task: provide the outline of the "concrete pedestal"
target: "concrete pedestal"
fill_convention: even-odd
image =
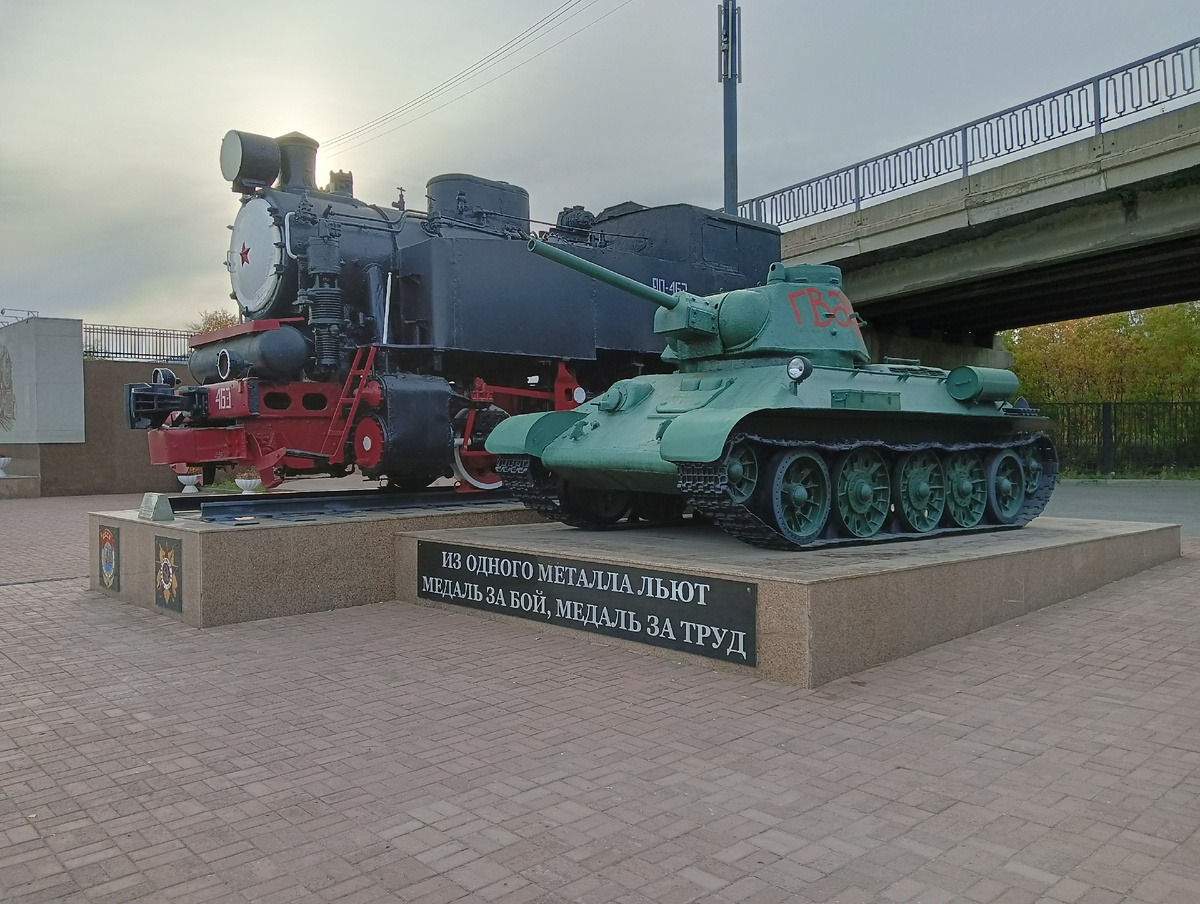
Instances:
[[[586,532],[551,523],[401,534],[396,539],[396,599],[458,609],[494,618],[507,618],[536,630],[580,632],[588,620],[614,622],[607,632],[581,635],[581,656],[590,641],[619,644],[659,656],[695,659],[698,663],[811,688],[1065,600],[1180,556],[1179,526],[1044,518],[1018,530],[847,548],[779,553],[743,545],[714,529],[698,525],[673,529]],[[706,619],[720,623],[716,606],[698,607],[696,591],[671,582],[689,582],[692,587],[712,579],[753,585],[747,604],[756,608],[749,622],[756,652],[754,666],[739,664],[736,649],[725,650],[724,636],[694,626]],[[679,639],[681,623],[705,658],[649,644],[646,619],[637,606],[656,605],[660,621],[664,612],[677,612],[675,633]],[[539,596],[547,599],[544,617],[507,607],[512,591],[499,594],[499,605],[487,605],[500,584],[497,566],[518,573],[527,560],[534,579],[527,581],[534,607]],[[610,587],[629,574],[632,592],[583,596],[591,593],[560,572],[547,583],[539,563],[554,558],[585,566],[595,579]],[[474,572],[460,565],[461,579],[429,577],[448,544],[461,551],[461,563],[471,554]],[[602,600],[592,611],[559,603],[566,596]],[[418,562],[419,546],[427,543],[423,565]],[[638,586],[653,588],[639,600]],[[645,569],[666,576],[647,579]],[[710,641],[722,636],[719,650]]]
[[[0,478],[0,499],[23,498],[39,498],[41,494],[41,478],[36,476],[23,476],[13,475]]]
[[[516,503],[478,503],[467,506],[413,512],[299,516],[288,519],[250,519],[240,522],[204,522],[196,516],[179,516],[167,522],[140,521],[136,511],[90,513],[90,586],[126,602],[168,614],[199,628],[392,600],[395,586],[394,538],[399,531],[525,523],[537,517]]]

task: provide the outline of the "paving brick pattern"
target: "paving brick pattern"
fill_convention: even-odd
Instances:
[[[580,902],[842,902],[1022,904],[1029,902],[1192,904],[1200,901],[1200,541],[1188,540],[1184,558],[1075,600],[812,691],[741,678],[514,624],[406,604],[386,604],[200,631],[87,590],[76,577],[0,585],[0,901],[129,902]],[[11,503],[0,503],[0,532],[30,545],[0,561],[43,575],[42,534],[10,528]]]

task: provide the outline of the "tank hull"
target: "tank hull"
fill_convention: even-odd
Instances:
[[[581,527],[602,527],[637,518],[638,503],[652,512],[682,512],[685,504],[746,542],[781,549],[908,538],[1021,526],[1041,512],[1057,477],[1057,458],[1046,432],[1052,424],[1032,411],[999,401],[957,400],[950,393],[947,371],[909,366],[815,367],[801,383],[789,378],[783,359],[746,366],[715,365],[691,372],[640,377],[615,384],[605,395],[540,425],[536,415],[510,419],[494,431],[487,447],[502,456],[499,470],[518,497],[544,514]],[[622,517],[612,517],[625,501]]]

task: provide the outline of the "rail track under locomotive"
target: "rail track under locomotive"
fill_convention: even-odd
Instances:
[[[209,481],[218,466],[254,467],[269,488],[290,475],[360,471],[404,490],[454,473],[465,490],[495,488],[500,482],[483,440],[509,414],[572,408],[622,379],[662,370],[663,339],[653,332],[652,312],[626,294],[588,277],[563,270],[524,252],[530,229],[528,194],[516,186],[458,173],[429,180],[426,211],[407,210],[403,194],[388,208],[355,199],[351,174],[331,172],[328,186],[316,187],[316,140],[295,133],[276,139],[231,130],[221,146],[221,171],[241,198],[226,262],[243,323],[193,338],[189,369],[196,385],[185,385],[165,368],[156,369],[152,382],[127,386],[128,426],[148,430],[151,461],[181,471],[200,466]],[[627,201],[594,216],[580,207],[565,208],[544,238],[590,260],[659,289],[710,294],[754,285],[779,256],[779,230],[722,213],[681,204],[650,209]]]

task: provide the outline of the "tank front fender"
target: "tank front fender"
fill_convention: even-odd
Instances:
[[[660,446],[661,457],[667,461],[701,463],[715,461],[721,457],[727,438],[740,421],[760,410],[756,408],[740,408],[738,409],[701,410],[683,414],[673,420],[663,434]]]
[[[540,458],[546,446],[563,433],[586,414],[576,409],[513,416],[501,421],[488,436],[484,446],[491,454],[527,454]]]

